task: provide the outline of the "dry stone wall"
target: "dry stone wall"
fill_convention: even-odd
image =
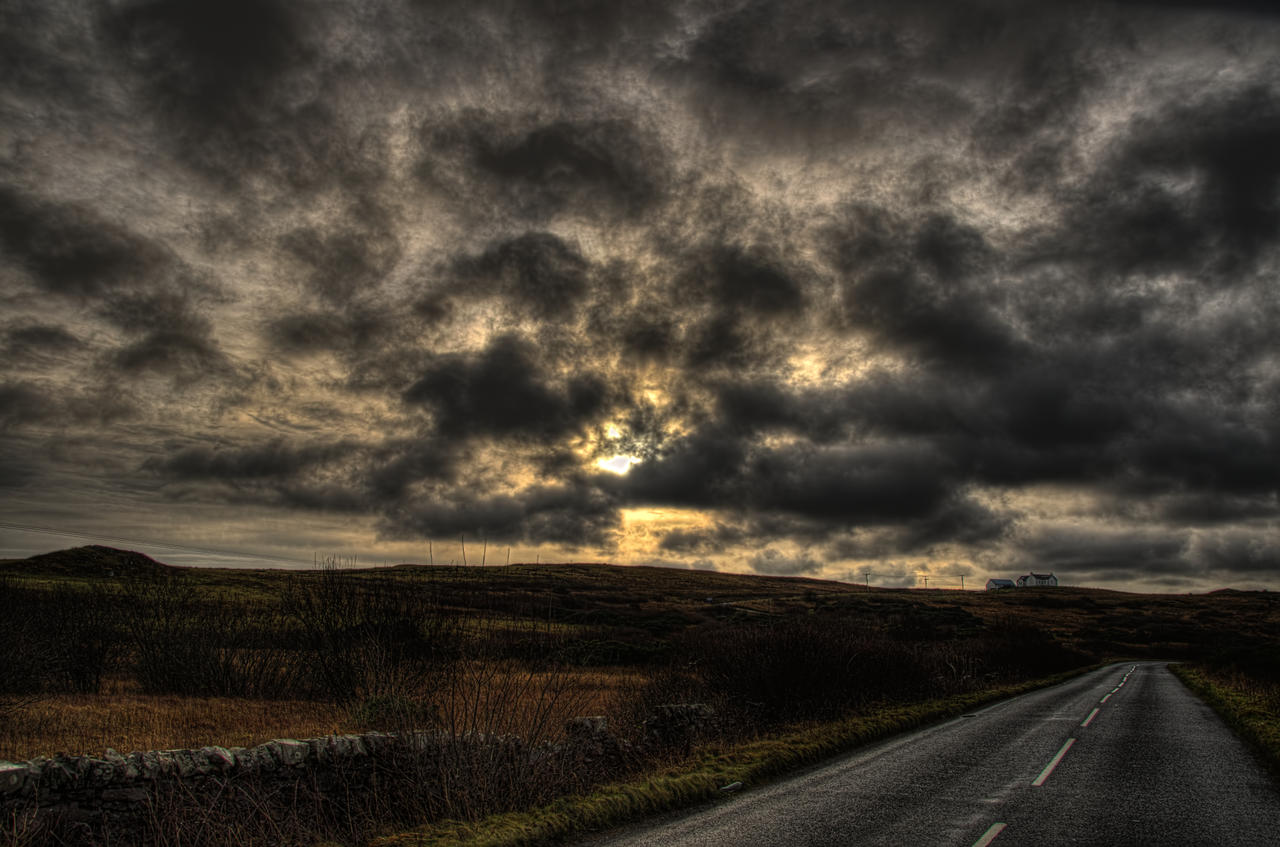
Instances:
[[[440,734],[423,732],[402,737],[386,733],[333,736],[301,740],[278,739],[250,748],[209,747],[129,753],[125,756],[109,749],[102,757],[60,755],[36,758],[22,763],[0,762],[0,809],[8,815],[33,812],[71,822],[95,825],[108,819],[120,825],[147,818],[158,788],[181,783],[193,790],[214,789],[233,780],[254,780],[258,784],[289,784],[308,777],[321,785],[339,775],[346,786],[372,782],[379,756],[394,748],[426,750],[441,743]]]
[[[154,812],[157,799],[178,790],[188,797],[217,794],[236,783],[267,793],[304,784],[317,793],[335,792],[343,796],[377,787],[380,775],[394,774],[411,756],[416,774],[442,773],[448,767],[550,768],[588,782],[620,773],[641,752],[615,737],[603,717],[578,717],[569,722],[562,742],[532,746],[515,737],[472,733],[460,736],[440,731],[338,735],[306,739],[278,739],[253,747],[205,747],[120,754],[109,749],[102,757],[56,755],[17,763],[0,761],[0,821],[35,818],[96,830],[108,825],[116,834],[144,828]],[[701,734],[714,714],[704,705],[662,706],[645,723],[647,741],[641,745],[665,747],[686,742]]]

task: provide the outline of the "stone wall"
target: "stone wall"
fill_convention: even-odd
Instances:
[[[117,834],[145,828],[159,798],[179,791],[188,798],[225,793],[226,787],[237,784],[265,794],[302,785],[316,793],[336,792],[345,797],[372,788],[411,760],[418,776],[469,767],[549,770],[586,783],[620,773],[642,752],[613,735],[604,717],[584,717],[571,720],[560,743],[531,746],[516,737],[475,733],[459,736],[439,731],[338,735],[300,740],[278,739],[251,748],[208,747],[120,754],[109,749],[102,757],[57,755],[18,763],[0,762],[0,823],[22,817],[56,821],[59,826],[86,827],[94,831],[108,825]],[[713,715],[708,707],[692,704],[664,706],[645,722],[647,746],[682,745],[700,734]]]
[[[181,784],[190,791],[216,790],[237,779],[263,786],[292,784],[305,777],[322,786],[328,777],[341,776],[344,785],[367,784],[373,780],[379,758],[395,749],[438,747],[439,733],[423,733],[402,737],[386,733],[333,736],[301,740],[277,739],[251,748],[210,747],[129,753],[125,756],[109,749],[103,757],[69,756],[39,757],[22,763],[0,762],[0,809],[6,818],[15,814],[34,814],[92,827],[107,821],[126,827],[142,822],[150,813],[159,788]]]

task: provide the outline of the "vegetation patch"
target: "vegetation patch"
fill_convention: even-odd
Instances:
[[[1280,686],[1274,676],[1247,673],[1229,664],[1214,666],[1181,664],[1169,666],[1171,670],[1191,690],[1216,711],[1231,728],[1257,752],[1273,774],[1280,776]]]
[[[745,787],[755,786],[779,776],[889,736],[962,714],[981,705],[1058,683],[1098,667],[1092,666],[1040,679],[922,703],[891,707],[837,721],[807,726],[772,736],[726,747],[715,746],[691,758],[683,766],[621,784],[608,786],[584,796],[564,797],[538,809],[491,816],[476,822],[446,821],[373,840],[370,847],[445,847],[464,844],[476,847],[522,847],[552,843],[574,835],[606,829],[654,814],[688,807],[723,796],[725,787],[738,783]]]

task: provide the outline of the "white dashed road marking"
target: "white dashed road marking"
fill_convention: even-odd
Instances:
[[[1042,786],[1061,761],[1067,752],[1075,742],[1076,738],[1069,738],[1053,758],[1032,783],[1032,786]]]
[[[988,847],[1001,832],[1006,828],[1006,823],[998,822],[992,825],[983,835],[979,840],[974,843],[973,847]]]

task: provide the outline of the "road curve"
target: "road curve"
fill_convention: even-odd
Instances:
[[[1280,845],[1280,789],[1211,710],[1184,688],[1163,663],[1114,664],[1067,682],[989,706],[972,714],[886,741],[780,781],[691,812],[673,814],[579,843],[584,847],[749,847],[753,845],[945,845],[1011,847],[1018,845]]]

